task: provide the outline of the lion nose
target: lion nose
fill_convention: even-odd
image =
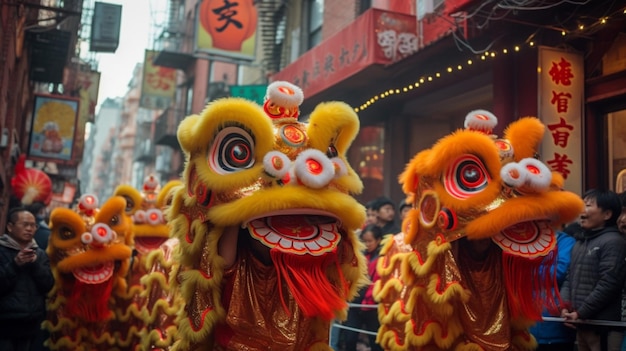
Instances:
[[[273,151],[267,154],[264,158],[264,166],[266,173],[280,180],[284,185],[291,184],[298,184],[317,189],[327,186],[333,179],[347,174],[347,167],[344,161],[338,157],[329,158],[322,152],[316,149],[308,149],[301,152],[294,161],[290,160],[285,154],[277,151]]]
[[[116,233],[107,225],[103,223],[96,223],[89,232],[86,232],[81,235],[81,240],[84,244],[93,246],[94,247],[101,247],[112,242],[116,237]]]
[[[552,181],[552,173],[545,164],[538,160],[533,158],[522,159],[520,162],[511,162],[502,167],[501,172],[501,177],[508,186],[521,190],[529,192],[543,192],[549,189]]]

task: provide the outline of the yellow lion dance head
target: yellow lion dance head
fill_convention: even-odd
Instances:
[[[328,331],[331,319],[345,316],[346,302],[356,294],[357,288],[365,282],[365,263],[355,231],[364,221],[364,208],[350,195],[361,191],[363,184],[347,162],[345,154],[359,128],[359,120],[352,108],[341,102],[321,103],[312,113],[307,123],[298,121],[298,107],[302,101],[302,90],[288,82],[274,82],[269,86],[265,109],[245,99],[230,98],[213,101],[201,114],[187,117],[179,126],[178,138],[187,158],[182,188],[175,193],[170,212],[173,234],[179,239],[181,271],[177,278],[186,305],[178,317],[179,342],[176,346],[178,350],[215,348],[234,349],[328,350]]]

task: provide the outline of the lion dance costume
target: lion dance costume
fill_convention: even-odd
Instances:
[[[362,191],[362,182],[346,162],[345,153],[358,131],[359,121],[352,108],[341,102],[327,102],[316,106],[307,124],[297,120],[303,96],[299,88],[287,82],[275,82],[270,85],[263,108],[247,100],[236,98],[221,99],[210,103],[200,115],[192,115],[183,120],[178,129],[178,138],[187,160],[183,176],[184,186],[176,191],[169,211],[173,235],[180,240],[176,260],[182,265],[175,279],[185,304],[177,319],[179,339],[174,346],[175,350],[328,350],[329,324],[333,318],[345,318],[347,303],[366,280],[364,258],[360,252],[361,246],[353,231],[364,223],[364,209],[350,194]]]
[[[134,251],[128,276],[128,290],[115,307],[118,317],[115,326],[120,335],[119,344],[130,350],[139,350],[166,349],[173,344],[173,337],[177,331],[174,322],[176,313],[180,308],[181,303],[175,291],[170,288],[169,280],[170,270],[176,265],[171,258],[177,243],[177,239],[169,239],[169,228],[163,212],[171,202],[171,190],[183,184],[175,179],[167,183],[162,189],[157,179],[153,175],[146,177],[141,192],[129,185],[119,185],[113,194],[126,198],[126,212],[133,220]]]
[[[555,237],[553,228],[573,220],[583,209],[582,201],[576,194],[562,190],[563,178],[536,159],[536,150],[543,137],[544,127],[538,119],[531,117],[522,118],[510,124],[501,140],[491,133],[497,122],[496,117],[487,111],[477,110],[466,117],[465,128],[441,139],[431,148],[418,153],[407,165],[400,177],[402,187],[413,207],[403,225],[403,232],[386,240],[377,267],[382,278],[375,285],[374,293],[379,302],[380,327],[377,341],[387,350],[533,350],[537,344],[526,329],[539,318],[543,307],[556,307],[555,301],[543,297],[557,285],[552,274],[542,274],[555,259]]]
[[[51,232],[47,252],[55,279],[55,285],[49,294],[48,303],[48,318],[42,325],[51,333],[47,343],[50,350],[84,351],[117,349],[119,337],[111,329],[111,321],[116,320],[115,309],[119,299],[125,295],[127,289],[126,276],[128,272],[131,255],[132,225],[130,217],[125,214],[126,202],[123,197],[112,197],[99,207],[97,197],[87,194],[82,196],[75,211],[67,208],[56,208],[51,212],[50,221]]]

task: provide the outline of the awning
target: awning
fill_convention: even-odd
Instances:
[[[371,8],[346,27],[307,52],[281,71],[272,76],[272,80],[286,80],[303,88],[305,99],[301,107],[302,114],[308,114],[319,102],[331,100],[345,101],[353,106],[359,106],[364,98],[370,97],[374,89],[378,91],[386,87],[397,86],[397,80],[405,78],[401,75],[414,68],[417,61],[422,62],[441,52],[454,47],[452,41],[440,46],[440,41],[451,33],[452,24],[438,24],[431,26],[427,24],[428,32],[427,40],[418,36],[416,16]]]
[[[307,107],[314,106],[313,101],[315,96],[334,86],[347,80],[347,79],[371,70],[384,71],[383,67],[398,61],[418,51],[418,41],[416,29],[416,18],[410,15],[384,11],[372,8],[360,16],[348,26],[310,50],[284,69],[273,76],[272,80],[282,80],[289,81],[301,87],[304,91],[305,101],[301,107],[302,111],[306,111]]]

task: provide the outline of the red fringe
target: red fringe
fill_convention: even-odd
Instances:
[[[503,262],[504,282],[506,287],[508,303],[511,314],[513,318],[521,317],[537,321],[541,320],[542,311],[547,308],[551,312],[558,311],[558,303],[560,300],[556,278],[556,271],[557,255],[555,249],[546,256],[530,259],[526,257],[521,257],[503,253]]]
[[[114,278],[112,278],[101,284],[87,284],[77,280],[71,295],[67,302],[67,311],[68,315],[80,318],[89,322],[98,322],[107,320],[110,316],[111,312],[108,306],[108,301],[110,297],[113,285]]]
[[[283,294],[282,279],[287,285],[290,292],[306,317],[319,317],[328,321],[333,320],[336,311],[346,308],[347,284],[339,266],[336,251],[330,252],[320,256],[289,254],[273,248],[270,252],[277,274],[280,299],[286,312],[290,313]],[[335,264],[339,272],[340,282],[342,289],[333,286],[326,275],[325,271],[330,264]]]

